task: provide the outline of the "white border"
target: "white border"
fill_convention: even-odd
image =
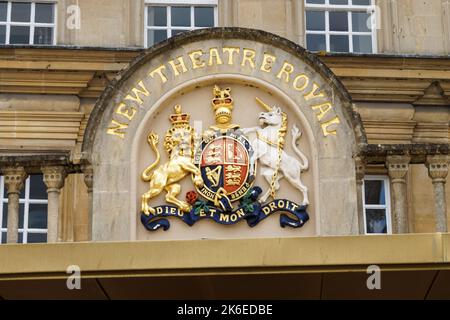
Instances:
[[[7,1],[7,16],[6,21],[0,21],[0,26],[6,26],[6,35],[5,44],[8,45],[10,44],[10,30],[11,26],[25,26],[30,28],[29,39],[28,45],[34,45],[34,31],[36,27],[46,27],[54,29],[52,33],[53,38],[51,44],[41,44],[44,45],[57,45],[57,2],[53,1],[47,1]],[[29,2],[31,5],[30,22],[12,22],[11,19],[12,2]],[[36,4],[53,4],[53,23],[35,23],[35,8]],[[26,45],[27,43],[22,44],[16,44],[19,45]]]
[[[368,175],[364,177],[362,192],[362,196],[364,217],[364,234],[368,235],[372,235],[376,233],[367,233],[367,228],[366,209],[380,209],[385,210],[386,214],[386,224],[387,234],[392,234],[392,225],[391,210],[390,185],[390,181],[388,176],[380,175]],[[385,197],[385,204],[383,205],[365,204],[365,181],[382,181],[384,185]]]
[[[307,0],[304,0],[305,4],[304,20],[305,40],[305,47],[307,47],[307,34],[314,34],[325,35],[326,41],[326,51],[330,53],[330,35],[346,35],[349,39],[349,51],[347,52],[353,53],[353,35],[362,35],[371,36],[372,42],[372,53],[378,53],[377,42],[377,34],[375,25],[372,21],[372,30],[369,32],[356,32],[352,30],[352,19],[351,12],[362,12],[371,13],[370,15],[372,19],[376,19],[376,10],[368,10],[375,7],[375,0],[371,0],[371,5],[353,5],[352,0],[348,0],[350,5],[333,5],[329,4],[329,0],[324,0],[326,4],[314,4],[306,3]],[[330,31],[329,22],[329,11],[344,11],[348,12],[348,31]],[[325,11],[325,31],[319,31],[307,30],[306,23],[306,11]]]

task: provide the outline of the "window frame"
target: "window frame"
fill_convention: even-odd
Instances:
[[[31,175],[26,180],[24,184],[24,193],[25,195],[23,199],[19,199],[19,207],[22,203],[24,206],[24,213],[23,228],[19,228],[18,232],[22,234],[22,244],[28,243],[28,234],[48,234],[48,225],[46,229],[36,228],[29,228],[29,210],[30,204],[43,204],[47,205],[47,213],[48,211],[48,199],[34,199],[30,198],[30,189]],[[3,220],[3,205],[8,203],[8,198],[4,198],[5,187],[4,182],[4,176],[0,176],[0,193],[1,197],[0,210],[0,244],[2,244],[2,239],[3,233],[7,234],[7,228],[2,228]]]
[[[378,52],[377,37],[377,31],[374,25],[376,25],[376,20],[374,24],[373,19],[377,19],[375,8],[375,0],[371,0],[371,5],[353,5],[353,0],[348,0],[350,5],[339,5],[329,4],[329,0],[324,0],[326,4],[311,4],[304,0],[304,19],[305,41],[305,47],[307,47],[307,35],[312,34],[325,35],[325,42],[326,52],[334,52],[330,50],[330,35],[346,35],[349,40],[349,52],[335,52],[337,53],[346,53],[369,54],[375,54]],[[353,27],[352,12],[364,12],[369,13],[369,9],[371,9],[372,29],[370,32],[363,32],[353,31]],[[306,17],[307,11],[325,11],[325,31],[311,30],[307,30],[307,26]],[[337,12],[338,11],[343,12],[341,11],[347,12],[348,26],[348,31],[330,31],[329,11]],[[353,35],[371,36],[372,44],[372,53],[355,52],[353,46]]]
[[[6,25],[5,44],[0,44],[1,45],[32,45],[53,46],[57,44],[57,31],[58,21],[57,16],[58,4],[55,0],[51,1],[44,0],[34,1],[24,0],[16,1],[6,0],[7,4],[7,14],[6,21],[0,21],[0,25]],[[12,2],[25,2],[31,4],[30,22],[11,22]],[[54,23],[35,23],[35,8],[36,4],[53,4]],[[10,44],[10,32],[11,26],[25,26],[30,28],[30,34],[28,43],[18,44]],[[36,27],[42,27],[53,28],[53,38],[51,44],[34,44],[34,32]]]
[[[385,233],[367,233],[367,218],[366,209],[381,209],[385,210],[386,214],[386,230],[388,235],[392,234],[392,226],[391,203],[390,180],[388,176],[384,175],[366,175],[363,180],[362,193],[363,210],[364,220],[364,235],[379,235]],[[385,204],[383,205],[365,204],[365,181],[383,181],[384,185],[385,195]]]
[[[194,7],[199,6],[210,7],[214,7],[214,27],[218,27],[218,0],[195,0],[194,2],[190,2],[186,0],[145,0],[144,8],[144,44],[145,48],[149,48],[148,37],[148,30],[167,30],[167,39],[172,38],[172,30],[187,30],[189,31],[194,30],[203,29],[206,27],[195,27]],[[190,16],[191,24],[189,27],[185,26],[172,26],[171,16],[171,12],[170,8],[177,6],[185,6],[190,7]],[[166,26],[148,26],[148,6],[157,6],[166,7],[167,13],[167,19]]]

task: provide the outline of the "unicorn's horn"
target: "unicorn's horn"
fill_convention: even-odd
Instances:
[[[272,111],[272,108],[268,105],[262,101],[262,100],[257,97],[255,98],[258,103],[265,109],[269,112]]]

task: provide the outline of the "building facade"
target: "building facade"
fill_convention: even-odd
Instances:
[[[446,250],[450,193],[446,185],[449,161],[450,71],[450,3],[446,0],[192,0],[87,0],[29,1],[0,1],[0,124],[1,157],[0,255],[18,258],[0,260],[0,276],[10,281],[0,284],[0,298],[21,297],[16,289],[29,282],[13,282],[25,275],[38,286],[53,286],[46,273],[63,278],[68,265],[77,265],[92,278],[105,283],[109,297],[122,297],[116,288],[124,285],[130,292],[139,287],[138,278],[155,274],[158,290],[164,287],[164,276],[171,283],[167,288],[197,286],[204,289],[196,297],[233,297],[231,282],[255,283],[260,275],[278,297],[284,297],[290,281],[305,281],[309,284],[292,293],[293,297],[371,297],[377,293],[363,291],[357,283],[367,264],[379,265],[389,269],[392,288],[378,294],[382,297],[450,298],[444,284],[449,277]],[[118,241],[117,254],[143,255],[157,244],[160,248],[147,260],[116,259],[112,241]],[[48,261],[18,266],[22,254],[53,257]],[[221,147],[234,153],[234,158],[213,159]],[[416,285],[399,292],[394,288],[412,278],[418,279]],[[354,283],[354,294],[337,290],[345,281]],[[198,259],[184,253],[189,245],[199,246]],[[166,297],[182,297],[187,293],[167,289]],[[99,267],[96,250],[104,250],[104,266]],[[260,296],[256,286],[241,297]],[[177,131],[194,136],[185,142]],[[58,259],[58,245],[68,250]],[[243,247],[247,255],[232,254]],[[181,257],[166,256],[169,249]],[[353,270],[355,277],[340,275]],[[81,297],[99,297],[89,292]],[[179,159],[192,152],[191,159]],[[43,243],[35,247],[22,244]]]

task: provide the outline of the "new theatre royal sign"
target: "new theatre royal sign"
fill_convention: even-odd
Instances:
[[[357,233],[357,212],[354,156],[364,138],[358,118],[353,112],[346,92],[331,72],[313,56],[291,42],[263,32],[244,29],[211,29],[192,32],[169,40],[149,50],[140,57],[107,88],[91,116],[85,136],[84,155],[94,168],[93,231],[94,239],[152,239],[280,236]]]

